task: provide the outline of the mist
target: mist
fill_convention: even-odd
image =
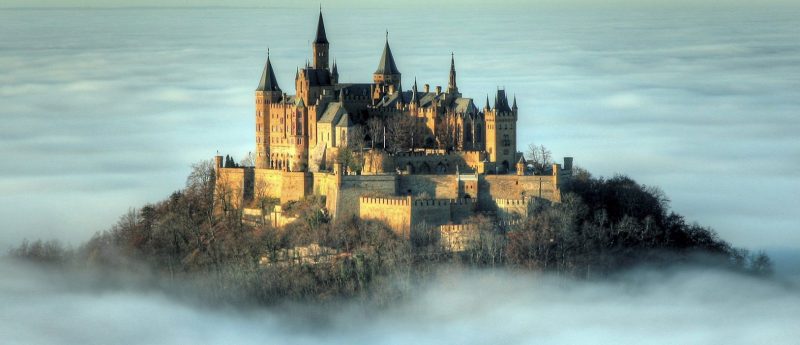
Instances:
[[[800,334],[797,324],[800,319],[800,289],[795,281],[764,279],[717,269],[684,267],[673,269],[631,271],[607,280],[577,280],[549,275],[520,272],[450,269],[418,284],[405,299],[380,307],[368,302],[353,300],[322,305],[285,304],[269,308],[255,309],[212,306],[186,298],[186,292],[170,292],[145,287],[102,288],[103,276],[95,272],[55,271],[2,260],[0,264],[0,305],[0,331],[6,344],[319,344],[485,344],[489,343],[518,344],[792,344]]]

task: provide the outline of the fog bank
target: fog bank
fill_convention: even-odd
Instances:
[[[710,269],[632,272],[612,280],[600,282],[575,281],[551,276],[491,271],[459,271],[443,274],[434,281],[421,284],[418,291],[403,301],[385,308],[377,308],[355,301],[323,311],[312,312],[314,306],[284,306],[254,311],[201,307],[177,301],[161,293],[131,289],[100,291],[86,288],[62,275],[4,261],[0,265],[0,306],[0,331],[6,344],[337,344],[659,344],[788,344],[800,337],[800,288],[795,284],[766,280]]]

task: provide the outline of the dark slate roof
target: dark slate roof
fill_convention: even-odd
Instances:
[[[346,111],[341,117],[336,125],[336,127],[352,127],[354,124],[349,115]]]
[[[511,109],[508,103],[508,99],[507,98],[504,90],[497,90],[497,95],[496,95],[494,108],[499,111],[502,112],[511,112]]]
[[[269,55],[265,66],[256,91],[281,91],[278,85],[274,71],[271,65]]]
[[[396,92],[392,94],[387,95],[380,99],[376,106],[379,107],[395,107],[398,101],[403,101],[407,99],[410,99],[413,91],[406,91],[404,92]]]
[[[478,111],[474,104],[472,98],[458,98],[454,100],[455,112],[464,114],[469,113],[474,113]]]
[[[346,113],[346,111],[341,102],[332,102],[328,104],[328,105],[323,114],[318,121],[318,123],[327,123],[334,124],[338,122],[340,116]]]
[[[400,74],[395,63],[391,50],[387,40],[385,45],[381,59],[378,68],[375,73],[376,74],[390,75],[393,74]]]
[[[329,43],[327,39],[324,24],[322,13],[320,12],[319,16],[317,29],[316,36],[314,42],[316,44],[327,44]]]
[[[331,86],[331,80],[329,72],[325,69],[315,69],[311,67],[304,68],[305,73],[308,78],[310,86]]]
[[[351,83],[349,84],[338,84],[337,87],[338,90],[346,90],[344,95],[352,95],[365,97],[369,97],[371,94],[371,88],[372,84],[368,83]]]

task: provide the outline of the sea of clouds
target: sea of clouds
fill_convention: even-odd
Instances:
[[[0,260],[0,330],[4,344],[227,344],[582,344],[794,344],[800,335],[800,288],[797,281],[764,279],[712,269],[690,268],[657,271],[639,270],[605,281],[578,281],[556,276],[499,271],[452,271],[422,284],[403,300],[381,307],[356,300],[322,307],[297,304],[247,310],[190,303],[162,291],[138,288],[100,289],[86,281],[103,280],[93,274],[46,270]]]
[[[595,8],[588,10],[457,6],[451,9],[409,7],[386,10],[341,8],[326,10],[328,37],[343,81],[369,81],[380,56],[386,29],[407,89],[416,76],[420,84],[446,84],[451,50],[455,53],[461,91],[482,106],[486,95],[501,86],[517,97],[521,111],[519,149],[532,142],[549,146],[557,157],[574,156],[576,164],[602,176],[625,173],[643,183],[661,186],[672,200],[675,209],[690,219],[713,227],[736,245],[751,248],[800,248],[799,222],[796,213],[800,192],[800,73],[800,19],[798,8],[697,9]],[[208,9],[0,9],[3,33],[0,37],[0,187],[0,247],[6,248],[25,238],[56,238],[75,244],[108,227],[124,210],[161,199],[182,186],[191,164],[220,152],[240,158],[254,147],[252,95],[269,46],[281,88],[292,94],[295,68],[308,58],[318,12],[313,8]]]

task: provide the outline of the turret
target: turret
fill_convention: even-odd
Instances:
[[[337,65],[335,60],[334,60],[332,68],[331,77],[331,83],[334,85],[338,84],[338,81],[339,77]]]
[[[524,155],[520,155],[520,159],[518,161],[516,165],[516,174],[520,176],[525,175],[525,168],[526,163],[524,157]]]
[[[373,96],[379,97],[378,93],[383,94],[388,93],[389,87],[390,85],[396,90],[400,90],[401,78],[401,74],[396,65],[388,41],[388,32],[387,32],[385,44],[383,52],[377,68],[373,75],[373,81],[378,87],[378,92]]]
[[[316,69],[328,69],[329,65],[329,43],[326,36],[323,17],[321,9],[320,10],[318,22],[315,40],[312,45],[313,55],[313,67]]]

